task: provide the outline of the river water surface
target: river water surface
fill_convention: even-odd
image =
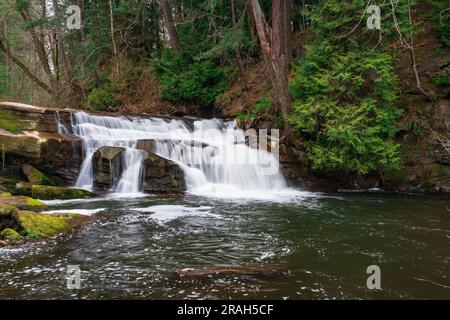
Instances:
[[[51,202],[50,209],[91,214],[93,221],[70,235],[55,239],[32,243],[16,248],[0,248],[0,298],[63,299],[71,298],[82,299],[130,298],[135,299],[305,299],[450,298],[450,210],[449,197],[393,195],[378,193],[352,193],[322,194],[304,192],[284,201],[228,200],[189,195],[179,198],[164,198],[153,196],[131,199],[93,199],[81,201]],[[187,268],[213,269],[231,266],[237,268],[254,268],[257,272],[180,277],[175,270]],[[81,272],[81,290],[66,289],[67,265],[79,265]],[[378,265],[381,270],[381,290],[370,290],[366,288],[367,268],[371,265]]]

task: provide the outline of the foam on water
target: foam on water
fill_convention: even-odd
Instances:
[[[150,207],[140,208],[131,208],[130,210],[136,211],[140,212],[151,213],[150,218],[160,223],[165,223],[177,219],[184,217],[190,216],[203,217],[211,217],[220,218],[220,215],[212,214],[211,211],[212,207],[206,206],[194,207],[190,207],[179,205],[155,205]]]
[[[73,213],[83,215],[90,216],[97,213],[105,210],[105,208],[89,209],[79,209],[75,208],[73,209],[57,210],[45,211],[41,213],[46,214],[50,214],[69,213]]]

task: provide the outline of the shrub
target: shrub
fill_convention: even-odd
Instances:
[[[118,100],[116,100],[114,92],[108,91],[102,88],[97,88],[99,89],[95,89],[90,92],[87,98],[87,102],[89,106],[98,111],[117,108],[119,104]]]
[[[399,168],[399,147],[393,140],[397,131],[396,120],[402,112],[395,105],[397,81],[393,67],[393,58],[389,53],[373,49],[374,45],[365,43],[361,44],[356,36],[340,39],[335,35],[344,33],[339,28],[352,25],[360,19],[359,7],[364,7],[364,2],[359,1],[347,3],[345,8],[337,1],[327,1],[323,6],[328,6],[326,12],[331,12],[331,17],[323,17],[321,7],[312,14],[312,28],[316,36],[312,44],[307,47],[306,56],[299,60],[294,69],[294,78],[290,84],[293,101],[293,110],[290,120],[293,131],[304,138],[304,151],[314,168],[323,171],[339,171],[365,174],[371,171],[383,171]]]
[[[242,119],[250,119],[255,118],[259,115],[271,109],[272,105],[271,98],[269,97],[264,96],[264,97],[259,98],[249,113],[245,114],[241,113],[237,115],[237,118]]]
[[[192,59],[187,53],[174,53],[167,50],[160,61],[155,65],[155,69],[160,79],[161,96],[165,99],[172,102],[181,102],[194,104],[198,104],[202,106],[207,106],[213,103],[217,96],[225,90],[222,84],[224,76],[222,69],[214,64],[210,58],[204,58],[197,60]]]

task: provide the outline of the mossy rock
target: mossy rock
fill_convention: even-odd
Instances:
[[[6,204],[0,204],[0,218],[6,217],[10,216],[14,209],[16,209],[16,207],[12,205]]]
[[[0,238],[11,241],[19,241],[23,239],[23,236],[22,236],[16,231],[10,228],[5,228],[0,234]]]
[[[32,166],[28,164],[24,164],[22,167],[22,170],[27,177],[31,184],[42,185],[54,186],[56,185],[54,181],[53,181],[40,171]]]
[[[46,204],[41,201],[29,197],[23,196],[13,196],[9,193],[0,193],[0,214],[6,215],[10,213],[11,209],[18,208],[24,210],[29,210],[40,211],[46,208]]]
[[[23,208],[21,207],[31,208],[34,210],[38,210],[43,208],[46,207],[46,204],[39,200],[24,196],[20,196],[20,198],[24,200],[24,205],[18,207]]]
[[[89,191],[83,189],[69,188],[49,186],[39,185],[33,185],[31,188],[31,193],[33,198],[45,200],[60,199],[77,199],[88,198],[94,195]]]
[[[16,184],[15,187],[14,193],[17,195],[26,196],[31,196],[31,190],[32,184],[28,182],[20,182]]]
[[[42,214],[32,211],[16,210],[12,213],[12,217],[16,222],[18,224],[22,234],[28,237],[53,237],[71,229],[87,219],[88,217],[70,213],[53,215],[55,214]]]
[[[19,118],[12,113],[5,110],[0,110],[0,128],[12,132],[19,132],[26,129],[23,124],[19,119]]]

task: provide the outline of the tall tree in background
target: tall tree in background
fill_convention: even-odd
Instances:
[[[112,46],[115,63],[116,71],[117,75],[119,75],[120,74],[119,69],[119,60],[117,47],[114,34],[115,32],[114,28],[114,24],[113,7],[112,0],[110,0],[108,1],[109,7],[110,24],[111,40]]]
[[[236,61],[238,64],[241,75],[243,75],[245,71],[245,68],[243,60],[240,49],[241,42],[239,40],[235,51]],[[231,7],[232,23],[232,27],[234,32],[237,32],[237,28],[236,15],[235,4],[235,0],[231,0]]]
[[[285,130],[288,130],[288,116],[291,112],[291,98],[288,85],[288,37],[290,37],[289,8],[289,0],[272,0],[272,27],[270,27],[262,10],[260,5],[259,0],[250,0],[252,10],[264,60],[274,91],[274,97],[273,102],[276,112],[282,112],[285,126]]]
[[[166,27],[168,32],[170,44],[175,51],[179,51],[180,49],[180,45],[178,35],[173,19],[170,6],[168,0],[161,0],[161,6],[166,24]]]
[[[1,12],[2,16],[0,20],[0,51],[3,51],[10,60],[31,80],[31,88],[36,85],[48,93],[52,98],[56,98],[58,94],[54,70],[52,70],[51,55],[46,49],[49,45],[48,41],[45,37],[43,31],[43,23],[46,19],[46,7],[44,1],[35,5],[41,10],[36,10],[35,17],[30,12],[30,4],[26,1],[18,1],[14,3],[10,1],[2,4]],[[17,21],[23,20],[22,28],[24,40],[26,33],[31,41],[23,44],[26,45],[26,54],[20,54],[14,50],[9,37],[16,41],[21,38],[12,35],[10,30],[17,28],[7,24],[6,20]],[[35,65],[33,67],[27,60],[36,53]],[[34,46],[34,50],[29,50],[30,45]],[[29,91],[33,92],[33,89]]]

